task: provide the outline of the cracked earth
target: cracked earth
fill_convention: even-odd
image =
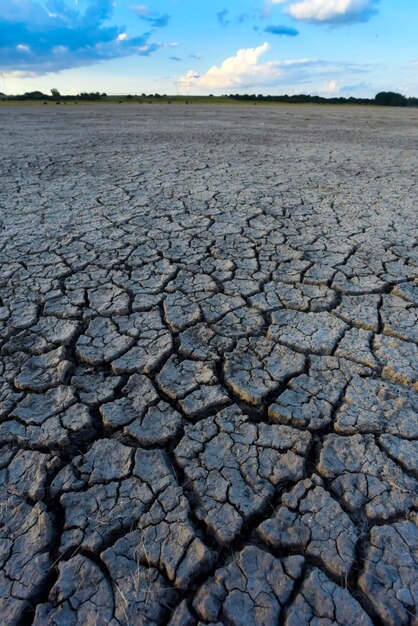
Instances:
[[[3,626],[241,626],[418,625],[418,382],[417,111],[317,107],[161,106],[151,107],[11,108],[2,110],[0,277],[0,446],[1,533],[0,620]]]

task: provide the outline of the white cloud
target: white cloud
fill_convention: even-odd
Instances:
[[[333,79],[333,80],[328,81],[328,83],[322,87],[321,92],[328,95],[335,95],[339,93],[340,91],[341,81]]]
[[[141,54],[147,55],[152,49],[152,47],[153,45],[157,45],[159,44],[145,44],[147,45],[139,46],[137,49],[137,51]]]
[[[186,88],[225,89],[265,85],[273,85],[278,83],[284,78],[288,76],[289,69],[295,66],[305,66],[316,62],[309,59],[304,59],[281,61],[270,61],[259,65],[259,58],[270,49],[270,45],[266,42],[255,48],[239,49],[235,55],[224,60],[221,66],[213,66],[202,75],[192,70],[180,78],[180,85]]]
[[[332,23],[360,21],[364,21],[371,15],[378,0],[302,0],[295,2],[291,2],[285,11],[296,19],[320,23]],[[281,4],[287,0],[272,0],[273,4]]]
[[[37,72],[25,71],[7,71],[1,73],[1,78],[4,80],[13,80],[11,81],[38,77],[39,74]]]
[[[147,6],[143,5],[134,5],[136,6],[131,6],[130,9],[134,12],[140,17],[148,17],[151,13],[151,11]]]

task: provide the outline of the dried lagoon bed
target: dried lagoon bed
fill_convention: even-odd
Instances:
[[[6,625],[234,625],[416,624],[417,580],[418,335],[417,170],[418,111],[337,106],[87,106],[79,107],[2,107],[1,114],[1,387],[0,420],[3,560],[0,587],[0,621]]]

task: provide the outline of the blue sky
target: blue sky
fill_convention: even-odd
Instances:
[[[62,92],[97,91],[116,93],[220,94],[225,93],[308,93],[332,96],[337,95],[372,96],[379,90],[391,90],[418,96],[418,0],[236,0],[214,0],[204,3],[193,0],[154,0],[143,4],[133,0],[0,0],[0,92],[19,93],[36,89],[48,92],[53,86]]]

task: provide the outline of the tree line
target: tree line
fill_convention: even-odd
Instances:
[[[418,98],[414,97],[407,97],[395,92],[379,92],[374,98],[336,97],[327,98],[319,96],[313,96],[306,94],[290,95],[281,95],[231,94],[225,97],[239,101],[255,101],[270,102],[293,103],[334,104],[348,104],[369,105],[390,106],[405,107],[418,106]]]
[[[10,95],[0,94],[2,100],[16,100],[20,101],[29,100],[39,100],[45,101],[52,100],[56,101],[67,100],[89,100],[93,101],[108,97],[106,93],[94,92],[82,92],[76,95],[62,95],[57,88],[52,88],[50,96],[40,91],[33,91],[18,95]]]
[[[221,96],[222,100],[226,98],[238,101],[291,103],[336,104],[377,105],[381,106],[414,107],[418,107],[418,98],[414,97],[407,97],[399,93],[393,92],[380,92],[373,98],[340,97],[331,97],[327,98],[319,96],[306,94],[290,95],[237,94],[230,94]],[[98,92],[82,92],[77,95],[62,95],[56,88],[52,88],[50,96],[40,91],[27,92],[21,95],[8,96],[0,93],[1,100],[37,100],[46,102],[50,100],[59,102],[62,101],[96,101],[107,98],[107,94]],[[157,93],[148,95],[144,93],[140,96],[136,95],[118,96],[130,100],[142,98],[150,98],[157,99],[170,97],[165,94],[161,95]],[[208,98],[216,100],[216,96],[210,94]],[[193,96],[188,96],[189,100],[193,100]]]

